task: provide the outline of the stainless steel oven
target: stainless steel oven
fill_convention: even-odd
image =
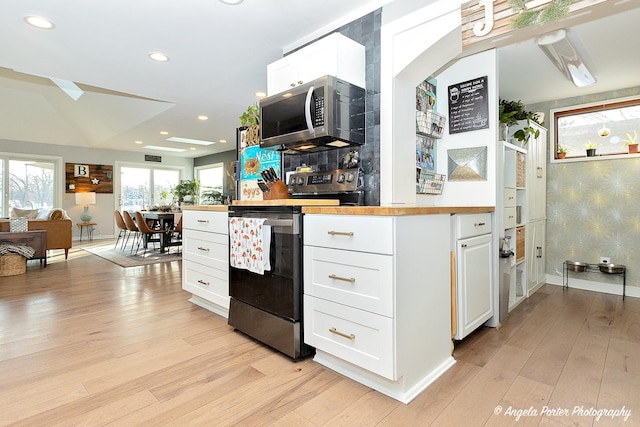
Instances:
[[[312,353],[314,348],[304,344],[303,333],[302,302],[303,288],[302,255],[303,243],[301,206],[232,206],[229,211],[230,220],[238,217],[264,219],[264,224],[270,227],[269,262],[271,267],[262,274],[230,266],[229,271],[229,289],[231,298],[228,323],[236,329],[276,349],[294,359],[304,357]]]

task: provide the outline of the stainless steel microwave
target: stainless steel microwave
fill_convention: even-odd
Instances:
[[[333,76],[325,76],[311,82],[303,84],[289,90],[260,100],[260,131],[261,147],[300,151],[317,151],[354,145],[365,144],[365,90]]]

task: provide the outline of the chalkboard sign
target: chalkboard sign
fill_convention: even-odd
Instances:
[[[487,76],[452,85],[448,87],[449,125],[449,133],[453,134],[488,128],[489,124],[488,115]]]

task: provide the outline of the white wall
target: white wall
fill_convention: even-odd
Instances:
[[[111,150],[96,149],[18,141],[0,140],[0,152],[11,153],[62,157],[62,167],[64,168],[64,163],[75,163],[113,165],[115,170],[116,161],[132,162],[150,166],[169,165],[185,168],[184,179],[193,178],[193,159],[166,156],[162,155],[162,163],[144,162],[144,154],[140,153]],[[114,194],[96,194],[96,205],[89,206],[89,210],[92,215],[92,222],[99,223],[94,233],[94,238],[112,238],[115,234],[114,214],[117,204],[116,198],[117,194],[116,183],[120,181],[114,178]],[[62,173],[62,181],[57,183],[56,192],[62,203],[61,208],[65,209],[74,223],[79,222],[83,207],[75,204],[75,197],[73,193],[64,193],[64,169]],[[74,225],[72,238],[76,239],[80,236],[78,229]]]
[[[498,123],[497,113],[498,97],[498,66],[496,49],[494,49],[460,59],[436,77],[438,88],[437,101],[437,111],[447,114],[448,108],[447,89],[450,85],[467,81],[479,77],[487,76],[488,92],[489,128],[475,131],[452,134],[448,133],[448,121],[442,139],[438,141],[437,162],[438,173],[448,174],[447,166],[448,162],[447,150],[465,148],[487,146],[487,181],[446,181],[442,196],[437,196],[435,201],[436,205],[445,206],[496,206],[496,162]]]

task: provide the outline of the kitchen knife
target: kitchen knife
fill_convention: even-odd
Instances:
[[[269,191],[269,187],[266,184],[262,179],[257,179],[257,184],[261,191],[264,193]]]

